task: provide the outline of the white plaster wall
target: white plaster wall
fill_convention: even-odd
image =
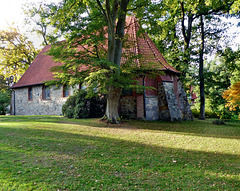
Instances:
[[[32,86],[33,98],[32,102],[28,100],[28,87],[24,88],[19,88],[14,90],[15,92],[15,115],[62,115],[62,105],[66,102],[67,98],[68,97],[62,97],[62,95],[63,87],[57,88],[53,86],[52,88],[51,86],[50,92],[51,98],[48,100],[43,100],[42,97],[42,85],[38,85],[40,86]],[[74,88],[70,87],[70,95],[73,95]]]

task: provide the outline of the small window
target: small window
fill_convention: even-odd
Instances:
[[[28,90],[28,100],[30,101],[34,100],[33,99],[32,87],[29,87]]]
[[[46,86],[43,86],[43,92],[42,93],[43,99],[50,99],[50,87]]]
[[[63,97],[68,97],[69,95],[69,86],[64,85],[63,88]]]

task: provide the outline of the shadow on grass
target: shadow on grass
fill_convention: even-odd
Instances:
[[[120,140],[116,138],[86,135],[42,129],[18,129],[18,132],[13,128],[1,127],[0,144],[0,184],[3,190],[14,189],[18,190],[22,189],[63,190],[131,190],[191,190],[195,189],[200,190],[231,190],[238,187],[240,182],[240,163],[239,156],[235,155],[195,151],[191,151],[154,146],[128,141]]]
[[[203,137],[223,138],[234,139],[240,139],[240,125],[236,123],[234,124],[220,125],[216,125],[212,124],[212,120],[208,119],[206,120],[182,121],[183,122],[165,122],[161,121],[147,122],[132,120],[131,119],[128,123],[134,127],[138,129],[154,130],[161,131],[166,131],[183,134],[187,135],[191,135]]]
[[[12,123],[17,123],[21,122],[28,123],[36,122],[40,124],[41,123],[65,124],[78,125],[82,125],[92,127],[100,127],[118,129],[127,129],[125,128],[134,129],[156,130],[159,131],[167,131],[176,133],[180,133],[186,135],[191,135],[203,137],[223,138],[234,139],[240,139],[240,127],[239,123],[223,125],[216,125],[212,124],[212,119],[202,120],[186,121],[178,122],[174,122],[154,121],[154,122],[134,120],[122,120],[122,123],[117,125],[108,124],[104,122],[99,119],[69,119],[59,116],[0,116],[0,123],[8,123],[10,119]]]

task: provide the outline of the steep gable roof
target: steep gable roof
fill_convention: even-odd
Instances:
[[[37,56],[34,60],[30,66],[17,83],[12,86],[12,88],[17,88],[21,87],[34,85],[43,84],[44,81],[48,81],[53,79],[54,76],[50,70],[50,68],[54,67],[55,66],[62,65],[62,63],[57,63],[52,60],[52,57],[46,54],[49,49],[50,49],[51,45],[46,45],[42,50]]]
[[[167,62],[148,35],[144,33],[137,35],[137,31],[138,31],[140,27],[137,20],[134,16],[130,16],[126,18],[125,34],[127,38],[126,43],[132,45],[126,46],[123,50],[122,63],[123,63],[127,60],[127,56],[130,54],[135,57],[135,63],[138,67],[148,65],[152,68],[160,70],[173,72],[179,74],[179,72],[169,64]],[[62,63],[57,63],[52,60],[52,57],[46,54],[49,49],[50,49],[51,45],[46,45],[42,50],[21,78],[16,84],[11,87],[14,88],[18,88],[27,86],[38,85],[42,84],[46,81],[52,80],[55,77],[49,69],[55,66],[62,65]]]
[[[128,43],[133,43],[136,45],[134,46],[130,46],[130,50],[127,50],[139,57],[136,61],[136,62],[139,66],[144,65],[148,65],[152,68],[160,70],[169,71],[179,74],[181,73],[178,71],[173,67],[169,64],[167,62],[159,50],[147,34],[146,32],[144,33],[140,33],[138,36],[137,32],[138,32],[140,27],[139,23],[135,17],[134,16],[130,16],[126,18],[125,35],[128,35]]]

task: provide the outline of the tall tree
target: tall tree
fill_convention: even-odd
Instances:
[[[1,62],[0,69],[0,75],[3,75],[5,79],[9,78],[10,79],[11,78],[13,82],[16,82],[26,70],[28,68],[38,52],[34,47],[31,41],[29,41],[27,37],[21,34],[20,33],[17,28],[11,27],[7,30],[4,30],[0,31],[0,64]]]
[[[42,45],[47,45],[57,41],[57,40],[61,35],[60,31],[55,28],[52,24],[51,22],[51,18],[54,14],[54,9],[51,9],[56,5],[53,3],[47,4],[47,3],[43,1],[39,3],[33,3],[33,2],[25,4],[24,8],[24,12],[26,16],[25,19],[26,24],[31,27],[30,32],[34,32],[38,35],[42,37],[43,41]]]
[[[133,75],[135,75],[133,71],[128,69],[129,64],[121,65],[122,52],[123,44],[126,39],[124,35],[125,24],[127,12],[134,10],[138,7],[142,7],[148,4],[148,1],[138,0],[134,1],[126,0],[93,0],[87,1],[65,0],[53,8],[56,13],[52,20],[55,26],[67,35],[66,40],[57,44],[57,46],[52,46],[50,53],[55,59],[64,63],[64,65],[55,69],[55,71],[62,71],[55,76],[60,80],[56,83],[66,83],[73,84],[85,82],[89,90],[97,90],[107,94],[107,99],[106,116],[109,122],[115,123],[119,123],[118,104],[123,86],[129,88],[133,86]],[[130,63],[130,58],[127,59]]]
[[[178,55],[180,62],[176,62],[170,55],[171,62],[175,65],[177,64],[177,68],[182,74],[186,81],[187,77],[192,74],[190,74],[190,69],[192,64],[197,64],[199,68],[199,72],[198,79],[200,83],[201,110],[199,118],[204,119],[205,117],[205,106],[204,83],[203,65],[204,59],[204,55],[211,51],[216,50],[219,46],[219,40],[226,28],[222,23],[220,17],[227,15],[232,6],[235,2],[235,0],[186,0],[182,1],[174,0],[164,0],[157,3],[161,7],[165,7],[163,16],[160,14],[148,14],[150,17],[155,15],[155,20],[157,16],[159,25],[172,33],[171,37],[168,41],[164,43],[166,47],[169,47],[168,45],[173,43],[176,45],[174,49],[170,46],[170,52],[166,57],[169,58],[171,51],[176,50],[174,55]],[[161,24],[163,23],[167,23],[171,21],[174,21],[175,27],[168,25]],[[156,38],[157,34],[160,36],[163,35],[158,33],[154,30],[153,36]],[[153,8],[153,13],[158,12],[163,10],[158,10]],[[184,44],[179,43],[177,42],[183,40]]]
[[[218,42],[220,38],[219,34],[223,33],[222,32],[222,29],[217,29],[217,30],[211,27],[205,27],[205,23],[207,23],[211,25],[213,21],[216,21],[216,15],[219,16],[224,16],[224,14],[228,14],[234,1],[233,0],[227,1],[217,0],[219,1],[212,1],[200,0],[198,5],[197,6],[197,12],[196,17],[200,17],[200,24],[199,22],[200,30],[200,35],[201,43],[199,53],[199,71],[200,91],[200,114],[199,119],[205,119],[205,101],[204,80],[203,64],[204,60],[204,53],[208,53],[205,49],[205,39],[207,35],[209,36],[208,40],[209,39],[213,40],[212,35]]]

